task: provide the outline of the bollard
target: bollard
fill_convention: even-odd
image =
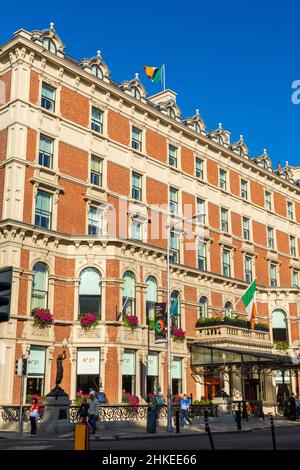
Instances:
[[[235,413],[237,428],[239,430],[241,430],[241,413],[240,402],[238,405],[238,408]]]
[[[176,410],[175,420],[176,424],[176,433],[180,433],[180,411],[178,410]]]
[[[242,403],[243,404],[242,417],[243,419],[247,419],[248,422],[248,420],[247,405],[245,400],[243,400]]]
[[[74,446],[74,450],[89,450],[89,428],[87,424],[76,424],[75,427]]]
[[[213,450],[215,450],[214,442],[213,441],[212,436],[209,425],[208,420],[208,414],[207,410],[204,410],[205,428],[205,430],[208,434],[209,439],[212,451]]]
[[[271,430],[272,438],[273,450],[277,450],[276,444],[275,431],[273,416],[271,415],[270,414],[270,418]]]

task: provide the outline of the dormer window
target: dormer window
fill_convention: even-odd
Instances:
[[[242,147],[239,147],[238,150],[239,155],[243,157],[244,155],[244,151]]]
[[[220,145],[223,145],[223,140],[221,135],[219,135],[217,136],[218,142]]]
[[[47,37],[46,37],[44,38],[43,39],[43,47],[50,52],[56,54],[56,48],[55,44],[53,40]]]
[[[170,108],[167,108],[167,112],[170,118],[171,117],[172,119],[176,119],[174,118],[176,117],[174,109],[172,107],[168,107]]]
[[[93,64],[91,67],[91,71],[92,75],[96,77],[101,79],[103,78],[103,74],[101,69],[98,64]]]
[[[130,90],[131,94],[135,99],[140,100],[141,100],[141,96],[140,92],[137,87],[132,87]]]
[[[194,123],[194,128],[195,132],[199,133],[199,134],[201,133],[201,129],[199,123],[197,122]]]

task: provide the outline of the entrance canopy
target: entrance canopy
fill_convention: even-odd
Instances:
[[[191,357],[191,367],[194,372],[198,374],[201,373],[201,369],[224,367],[225,366],[247,367],[248,368],[252,366],[256,369],[277,370],[300,369],[300,360],[293,358],[290,356],[264,353],[257,351],[241,349],[233,349],[221,348],[205,345],[202,343],[193,343],[190,345]]]

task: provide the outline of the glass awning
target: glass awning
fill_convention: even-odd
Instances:
[[[297,367],[293,362],[291,356],[285,356],[265,353],[258,351],[239,349],[220,348],[213,346],[204,345],[201,343],[194,343],[190,346],[191,356],[191,367],[199,367],[225,365],[234,365],[238,366],[244,364],[254,363],[273,367],[277,365],[280,367],[284,366]]]

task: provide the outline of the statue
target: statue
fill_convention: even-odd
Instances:
[[[66,357],[66,354],[65,349],[62,354],[59,354],[56,361],[57,363],[56,379],[55,382],[56,386],[55,389],[60,389],[59,385],[62,381],[63,375],[63,361]]]

